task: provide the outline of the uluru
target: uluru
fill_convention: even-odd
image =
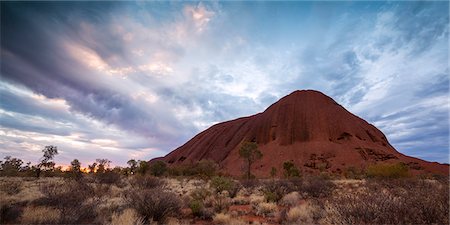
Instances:
[[[239,176],[243,175],[244,162],[239,156],[239,149],[242,143],[246,141],[256,142],[264,157],[252,164],[252,172],[257,177],[268,177],[273,167],[281,171],[284,162],[291,161],[302,173],[313,174],[324,172],[339,174],[349,168],[364,169],[370,165],[381,163],[403,163],[408,166],[412,174],[420,174],[427,173],[448,175],[450,166],[433,162],[428,162],[420,159],[407,156],[397,151],[389,142],[387,137],[376,127],[348,111],[334,100],[319,91],[311,90],[295,91],[276,102],[261,113],[224,122],[214,125],[198,134],[186,143],[158,160],[163,160],[172,166],[193,164],[202,160],[211,160],[217,163],[223,173],[233,176]]]

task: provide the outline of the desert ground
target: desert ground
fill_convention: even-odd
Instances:
[[[116,225],[139,224],[449,224],[449,183],[446,177],[429,177],[375,178],[359,177],[355,179],[343,178],[334,178],[324,175],[304,177],[239,180],[215,174],[205,176],[165,175],[158,177],[147,174],[125,175],[111,172],[85,174],[78,176],[52,177],[0,177],[0,219],[2,224],[112,224]]]

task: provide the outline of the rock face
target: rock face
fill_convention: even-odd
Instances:
[[[303,90],[294,92],[284,97],[261,113],[217,124],[200,133],[183,145],[161,159],[172,165],[189,164],[205,159],[217,162],[223,172],[235,176],[239,176],[243,174],[245,164],[238,154],[241,143],[245,141],[255,141],[264,156],[252,165],[252,173],[259,177],[268,177],[272,166],[276,168],[280,176],[283,170],[282,166],[283,162],[291,161],[304,173],[317,173],[322,170],[334,173],[341,173],[351,167],[362,169],[371,164],[383,162],[404,162],[410,167],[412,172],[417,174],[429,172],[443,174],[449,174],[449,166],[436,163],[432,163],[406,156],[396,151],[389,143],[385,135],[377,128],[349,112],[329,97],[317,91],[309,90]]]

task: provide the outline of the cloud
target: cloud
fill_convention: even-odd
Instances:
[[[19,155],[24,149],[38,155],[42,146],[57,143],[63,150],[66,164],[76,156],[89,161],[106,154],[113,160],[123,164],[125,158],[162,156],[183,143],[200,131],[215,123],[260,112],[281,97],[297,89],[317,89],[329,95],[352,112],[378,126],[398,150],[404,153],[435,161],[448,162],[448,14],[446,2],[350,3],[321,3],[299,2],[261,3],[243,2],[169,3],[165,2],[69,3],[51,3],[33,4],[2,2],[0,113],[1,132],[0,153]]]

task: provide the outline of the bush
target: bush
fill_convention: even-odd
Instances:
[[[9,223],[11,224],[15,224],[19,222],[18,220],[22,213],[21,205],[12,203],[11,201],[8,201],[4,199],[0,199],[0,224],[5,224]]]
[[[318,219],[322,217],[320,209],[309,203],[306,203],[292,208],[287,212],[286,219],[288,223],[289,224],[318,224]]]
[[[6,193],[10,195],[14,195],[20,193],[22,189],[23,182],[20,180],[6,180],[8,181],[3,181],[1,184],[0,189]]]
[[[372,165],[368,167],[366,173],[369,178],[402,178],[407,177],[409,176],[409,172],[408,167],[406,164],[402,163],[398,163],[396,164],[378,164]]]
[[[149,169],[150,169],[150,171],[151,175],[158,176],[162,176],[167,170],[167,164],[165,162],[161,161],[154,161],[156,162],[152,162]]]
[[[274,213],[276,213],[278,209],[277,205],[274,203],[268,202],[270,203],[262,202],[257,205],[256,206],[256,215],[260,215],[265,217],[268,216],[274,216]]]
[[[237,219],[233,219],[230,215],[222,213],[217,213],[219,214],[214,215],[213,219],[213,223],[216,224],[227,225],[231,224],[236,225],[243,225],[248,223],[244,223],[244,222]]]
[[[296,177],[300,177],[300,172],[298,168],[290,161],[287,161],[283,163],[284,174],[286,178]]]
[[[298,203],[300,199],[300,194],[297,192],[292,192],[282,197],[281,201],[281,205],[289,206],[293,206],[297,204],[299,204]]]
[[[41,186],[40,189],[44,197],[38,199],[33,201],[33,205],[54,207],[59,210],[61,215],[59,223],[79,223],[83,221],[92,219],[96,216],[94,208],[96,203],[95,202],[85,203],[86,198],[94,197],[95,193],[94,189],[83,181],[68,180],[62,184],[51,183]]]
[[[121,214],[113,213],[113,214],[111,218],[111,225],[143,225],[144,223],[143,219],[138,216],[136,212],[132,209],[127,209],[120,213]]]
[[[166,182],[163,180],[156,177],[145,175],[144,176],[140,175],[135,175],[130,181],[132,187],[142,189],[150,189],[154,188],[163,187],[166,185]]]
[[[21,223],[24,224],[55,224],[59,222],[60,220],[60,215],[59,211],[52,208],[46,207],[26,207],[22,215]]]
[[[327,216],[328,223],[361,224],[449,224],[449,206],[448,202],[449,192],[448,185],[446,187],[429,182],[422,182],[411,180],[406,180],[399,182],[393,182],[369,183],[365,192],[357,192],[345,195],[339,195],[329,200],[327,208],[328,215]]]
[[[276,202],[280,201],[281,198],[288,193],[294,190],[295,188],[291,182],[284,180],[273,180],[275,181],[270,181],[265,183],[262,189],[265,199],[266,202]]]
[[[203,202],[200,200],[194,199],[189,203],[189,207],[191,210],[194,217],[200,217],[204,208]]]
[[[231,203],[231,199],[224,194],[223,193],[219,193],[215,195],[212,202],[213,204],[214,210],[217,212],[221,212],[225,210],[229,207]]]
[[[194,200],[198,200],[202,201],[204,200],[212,194],[209,189],[205,188],[206,187],[203,187],[195,189],[191,192],[191,196]]]
[[[95,173],[95,180],[100,183],[103,184],[116,184],[120,183],[121,179],[121,175],[118,173],[110,171],[107,171],[103,173]]]
[[[300,189],[302,193],[306,193],[307,195],[315,198],[326,197],[330,196],[335,188],[335,184],[330,180],[326,178],[319,176],[315,177],[311,177],[305,180],[303,184]]]
[[[125,196],[125,198],[130,207],[135,209],[137,213],[141,215],[145,222],[156,221],[160,223],[164,223],[167,217],[171,214],[177,215],[181,208],[181,202],[178,197],[178,196],[173,193],[165,191],[160,188],[156,188],[152,189],[130,190]]]
[[[173,167],[168,170],[168,173],[173,176],[196,176],[201,178],[202,179],[209,179],[214,176],[216,175],[217,170],[218,166],[216,165],[218,164],[213,161],[209,160],[202,160],[194,164],[188,165],[182,165]]]
[[[229,178],[225,177],[214,177],[211,181],[211,187],[215,189],[216,193],[220,193],[224,191],[226,191],[228,192],[230,197],[235,197],[238,192],[240,189],[240,185],[233,180]]]

